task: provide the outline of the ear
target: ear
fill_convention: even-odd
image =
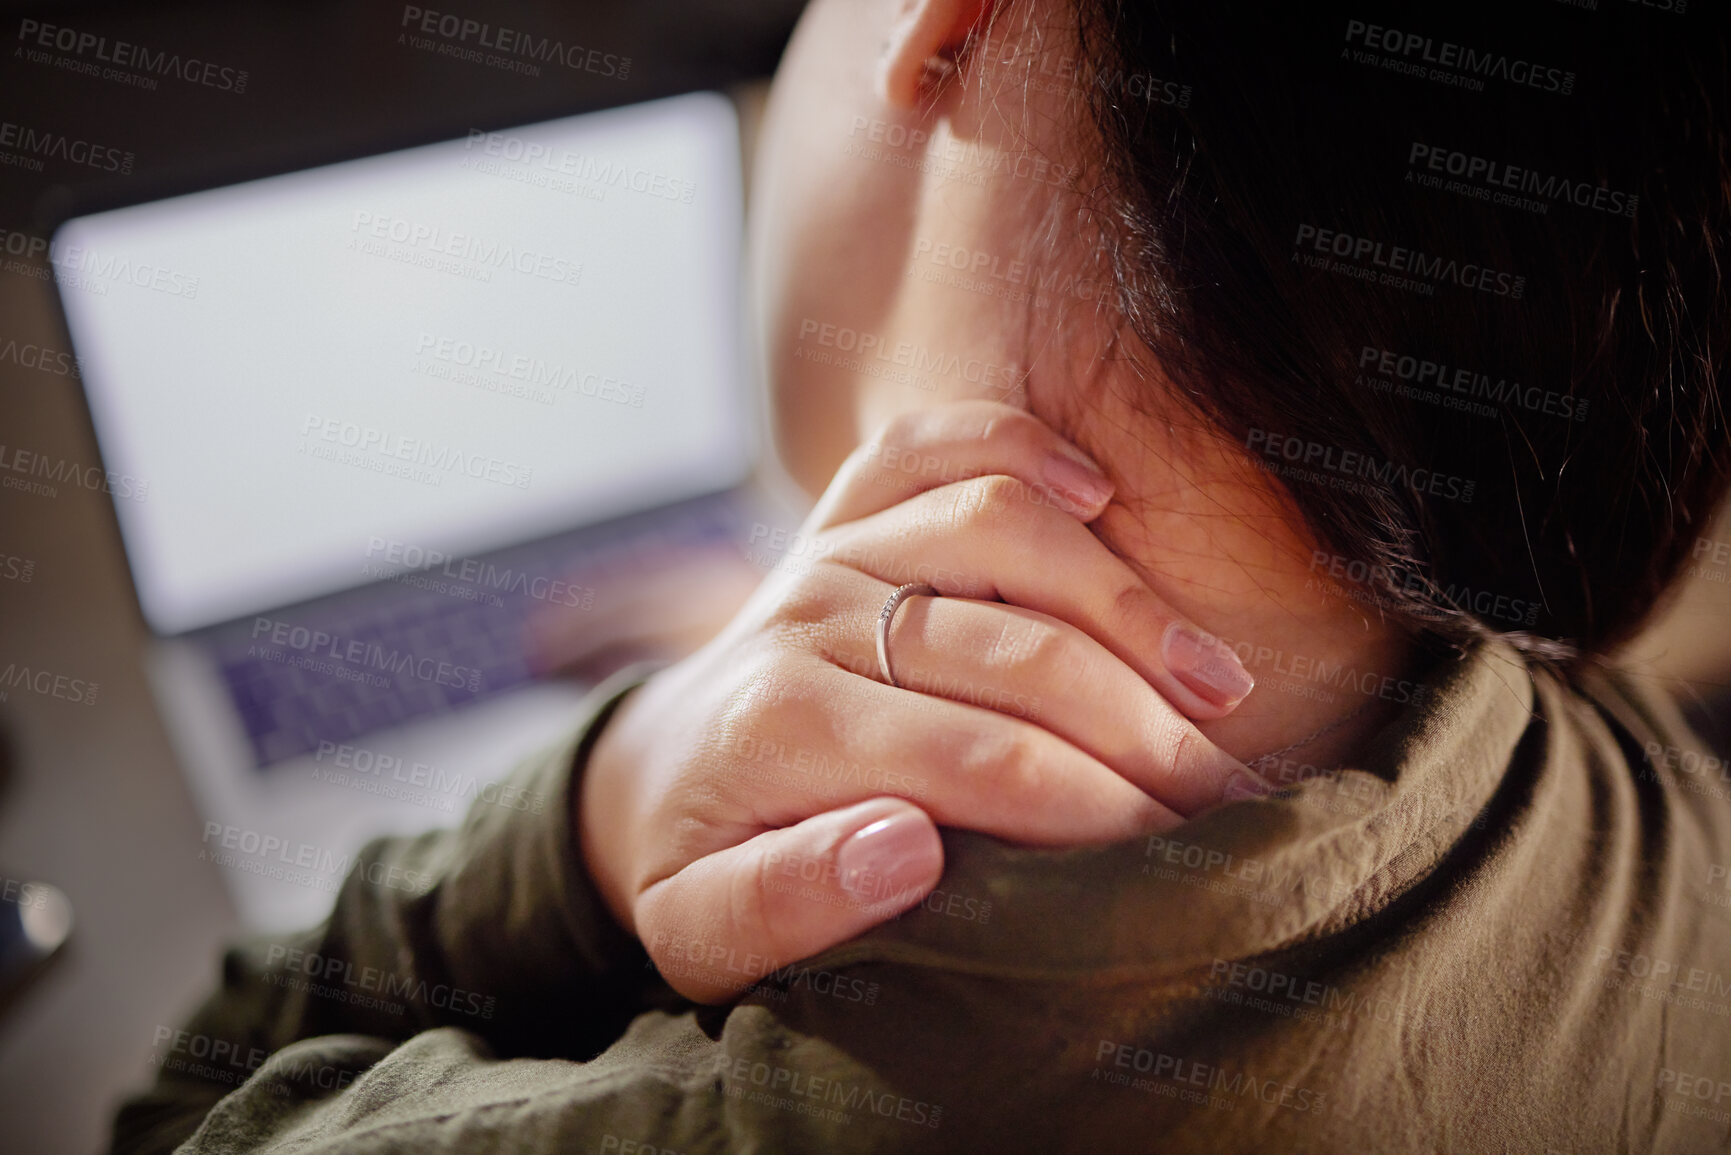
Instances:
[[[969,35],[983,22],[991,7],[993,0],[901,0],[900,11],[888,34],[877,77],[878,94],[895,108],[911,109],[917,106],[922,78],[933,58],[950,58],[964,45]]]

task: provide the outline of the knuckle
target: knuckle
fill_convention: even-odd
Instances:
[[[759,649],[740,655],[732,686],[717,708],[713,724],[714,737],[731,745],[750,737],[760,728],[764,717],[787,698],[794,687],[793,680],[784,662],[772,650]]]
[[[981,439],[993,447],[1008,450],[1019,459],[1025,459],[1045,449],[1045,427],[1035,418],[1029,414],[1011,407],[993,404],[993,412],[982,422]]]
[[[989,414],[980,422],[977,437],[979,442],[992,449],[1004,447],[1015,441],[1016,423],[1007,419],[1005,415],[995,412]]]
[[[1157,719],[1151,728],[1150,751],[1154,765],[1175,778],[1184,778],[1192,767],[1191,753],[1197,734],[1187,723],[1177,718]]]
[[[982,496],[976,479],[947,486],[936,495],[936,499],[948,503],[941,508],[942,520],[946,525],[957,531],[964,530],[980,519]]]
[[[964,747],[960,761],[962,771],[968,780],[989,783],[994,793],[1010,799],[1037,798],[1046,780],[1043,762],[1033,741],[1017,730],[998,731],[994,729],[978,735]]]
[[[964,527],[1001,526],[1026,512],[1027,504],[1022,498],[1022,485],[1015,478],[1001,474],[988,474],[956,485],[955,504],[952,511],[956,525]]]
[[[1116,625],[1127,632],[1132,624],[1140,625],[1144,631],[1148,622],[1165,618],[1170,615],[1148,589],[1136,581],[1126,581],[1113,596],[1111,605]]]
[[[998,518],[1008,513],[1021,513],[1026,507],[1023,484],[1012,476],[1000,473],[988,475],[980,479],[986,508]]]
[[[1037,682],[1060,690],[1083,683],[1090,675],[1092,664],[1083,650],[1069,634],[1052,624],[1013,616],[1004,626],[987,660],[989,665],[1007,678],[1022,682]]]

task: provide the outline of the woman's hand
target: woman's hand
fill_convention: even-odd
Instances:
[[[1253,684],[1232,653],[1183,621],[1085,527],[1110,501],[1111,484],[1086,457],[1025,411],[973,400],[901,417],[846,461],[781,564],[722,633],[697,653],[654,677],[622,703],[594,746],[582,781],[580,842],[587,865],[616,918],[640,937],[669,983],[695,1001],[719,1001],[779,968],[858,934],[922,900],[940,877],[943,856],[935,824],[965,827],[1025,845],[1056,846],[1106,842],[1166,828],[1222,800],[1266,789],[1244,766],[1212,745],[1189,721],[1226,715]],[[908,598],[895,617],[889,639],[898,688],[879,680],[875,622],[890,592],[911,581],[927,581],[946,596]]]

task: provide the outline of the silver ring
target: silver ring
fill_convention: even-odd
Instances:
[[[887,683],[893,687],[901,688],[893,674],[889,656],[888,643],[889,630],[899,606],[910,596],[919,595],[935,597],[941,596],[937,589],[927,583],[915,582],[902,585],[892,592],[880,613],[876,627],[877,652],[880,672]]]

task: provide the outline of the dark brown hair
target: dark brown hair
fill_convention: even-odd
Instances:
[[[1103,209],[1120,309],[1195,409],[1274,467],[1312,529],[1396,620],[1454,641],[1492,633],[1560,663],[1603,651],[1635,630],[1668,586],[1724,494],[1731,457],[1721,392],[1731,318],[1720,273],[1731,224],[1726,39],[1710,4],[1682,13],[1608,0],[1594,10],[1535,0],[1504,6],[1253,4],[1199,0],[1080,0],[1081,79],[1110,179]]]

